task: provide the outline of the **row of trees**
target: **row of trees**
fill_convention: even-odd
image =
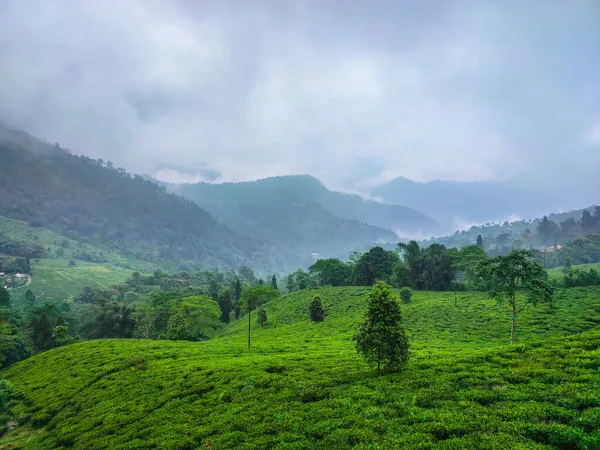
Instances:
[[[335,258],[321,259],[314,263],[307,272],[299,270],[287,276],[285,280],[288,292],[321,286],[373,285],[377,280],[385,281],[395,287],[408,287],[419,290],[433,290],[440,291],[455,288],[460,284],[464,287],[474,287],[477,281],[475,275],[477,265],[488,257],[485,251],[477,245],[467,246],[460,250],[448,249],[440,244],[433,244],[423,249],[415,240],[408,243],[400,243],[395,251],[390,251],[378,246],[372,248],[364,254],[353,254],[347,263]]]

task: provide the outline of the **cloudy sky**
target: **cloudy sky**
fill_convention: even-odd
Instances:
[[[401,175],[419,181],[439,179],[466,181],[503,179],[518,176],[540,183],[574,181],[600,190],[600,5],[597,0],[415,1],[317,0],[313,1],[221,0],[0,0],[0,118],[40,137],[89,156],[109,160],[133,172],[150,174],[167,181],[207,179],[244,180],[280,174],[311,173],[331,187],[349,189],[373,185]]]

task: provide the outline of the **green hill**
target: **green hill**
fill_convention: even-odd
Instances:
[[[136,175],[132,176],[123,169],[114,167],[112,163],[71,154],[68,150],[49,145],[21,132],[9,130],[0,126],[0,216],[25,221],[35,227],[43,227],[75,240],[118,253],[123,256],[153,262],[173,261],[177,262],[194,261],[210,266],[237,267],[251,261],[267,267],[271,262],[260,251],[260,244],[246,237],[242,238],[214,220],[208,213],[190,201],[169,193],[165,189]]]
[[[351,251],[368,249],[376,242],[397,242],[398,236],[389,228],[402,228],[406,230],[431,229],[436,225],[433,220],[410,208],[386,205],[364,200],[357,196],[330,191],[315,178],[308,176],[290,176],[269,178],[248,182],[213,184],[207,183],[185,184],[169,188],[198,204],[238,234],[258,237],[272,249],[272,253],[278,255],[278,267],[289,272],[301,267],[308,267],[315,261],[311,254],[317,253],[323,257],[334,257],[345,258]]]
[[[253,347],[246,351],[245,317],[225,328],[220,337],[201,343],[129,340],[89,341],[52,350],[23,361],[0,374],[16,387],[19,398],[14,410],[21,425],[1,439],[0,443],[28,449],[76,448],[81,449],[167,448],[172,449],[283,448],[287,449],[490,448],[504,449],[593,448],[600,446],[600,288],[575,288],[558,292],[555,310],[545,307],[529,310],[518,317],[516,346],[507,346],[510,312],[478,293],[459,293],[456,307],[454,293],[416,292],[411,303],[401,306],[412,343],[412,358],[405,372],[379,377],[357,356],[351,338],[355,324],[364,310],[368,289],[346,287],[303,291],[286,295],[266,305],[269,324],[259,329],[252,315]],[[324,323],[309,322],[307,306],[315,292],[321,294],[327,314]]]

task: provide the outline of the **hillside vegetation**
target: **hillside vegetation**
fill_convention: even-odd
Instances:
[[[574,288],[557,292],[555,309],[543,306],[525,311],[518,319],[516,345],[507,347],[510,318],[509,308],[495,303],[480,293],[416,292],[410,303],[401,305],[410,339],[412,358],[404,372],[379,377],[357,356],[351,337],[365,307],[368,288],[346,287],[299,291],[267,303],[268,324],[259,328],[252,313],[253,347],[246,351],[246,321],[243,317],[224,328],[222,335],[203,343],[130,340],[90,341],[59,348],[34,356],[4,371],[1,376],[10,380],[19,394],[14,411],[21,425],[0,441],[29,449],[171,448],[175,449],[284,448],[306,449],[321,448],[507,448],[598,448],[600,444],[600,288]],[[320,294],[327,314],[323,323],[311,323],[307,307],[315,293]]]
[[[429,234],[439,229],[439,225],[430,217],[413,208],[397,205],[384,204],[371,200],[366,200],[357,195],[347,194],[330,190],[317,179],[308,175],[272,177],[248,182],[213,184],[206,183],[186,184],[175,187],[176,191],[189,198],[216,215],[226,217],[236,213],[253,220],[263,221],[256,208],[262,207],[267,213],[287,204],[295,205],[308,205],[313,209],[320,208],[339,218],[352,221],[364,222],[386,229],[397,229],[409,233],[421,232],[425,234]],[[284,224],[273,223],[274,228]],[[297,216],[302,222],[302,214]]]
[[[216,221],[205,211],[193,203],[169,193],[163,188],[138,176],[132,176],[123,169],[115,168],[112,163],[73,155],[57,146],[49,146],[37,141],[35,146],[17,138],[23,133],[0,133],[0,215],[13,219],[22,220],[36,227],[44,227],[73,239],[118,252],[125,257],[153,261],[176,261],[195,260],[211,266],[237,266],[247,261],[259,248],[247,238],[242,239]]]

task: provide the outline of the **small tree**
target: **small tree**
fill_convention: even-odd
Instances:
[[[358,331],[354,337],[358,352],[362,354],[369,363],[377,363],[377,372],[379,376],[382,363],[387,371],[399,370],[409,361],[409,342],[404,329],[402,316],[396,295],[392,292],[390,286],[380,281],[375,284],[371,290],[364,320],[360,325]]]
[[[408,287],[403,287],[400,291],[400,296],[402,303],[409,303],[411,300],[413,293],[412,289]]]
[[[309,306],[309,311],[311,320],[315,322],[319,322],[324,321],[324,317],[325,313],[321,302],[321,298],[319,295],[315,295]]]
[[[506,300],[512,309],[512,320],[510,338],[510,343],[514,344],[514,336],[516,319],[518,314],[531,304],[535,306],[539,303],[551,304],[553,299],[553,289],[548,280],[548,274],[541,265],[531,260],[533,254],[527,250],[513,250],[506,256],[499,256],[483,262],[479,270],[480,274],[488,283],[490,297],[499,301]]]
[[[272,299],[277,297],[279,293],[269,285],[260,284],[247,288],[242,291],[242,302],[248,314],[248,349],[250,349],[251,343],[251,311],[258,306],[263,304]]]
[[[262,306],[259,306],[258,310],[258,314],[257,321],[258,325],[262,327],[262,325],[267,323],[267,314],[265,310]]]

